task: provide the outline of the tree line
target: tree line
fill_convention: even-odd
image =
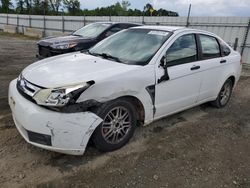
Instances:
[[[128,0],[123,0],[114,4],[110,6],[98,8],[91,10],[86,9],[82,10],[80,7],[81,5],[79,0],[16,0],[15,7],[11,0],[0,0],[0,13],[28,14],[39,15],[70,15],[74,16],[78,15],[93,16],[179,16],[177,12],[167,10],[163,9],[155,10],[153,6],[148,3],[144,6],[144,10],[134,9],[129,8],[131,4]]]

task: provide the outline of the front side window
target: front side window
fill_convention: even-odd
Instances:
[[[166,58],[168,66],[170,66],[187,63],[195,61],[198,59],[197,55],[197,51],[195,35],[193,34],[187,34],[189,35],[184,35],[178,38],[170,47],[167,51],[166,54]]]
[[[112,25],[109,23],[93,23],[95,24],[90,24],[76,31],[71,35],[74,35],[81,36],[85,38],[94,38],[101,34],[104,31],[109,27]]]
[[[169,37],[169,32],[165,31],[152,30],[148,29],[130,29],[121,32],[106,39],[102,41],[95,46],[91,49],[89,51],[90,54],[98,56],[102,56],[107,58],[109,57],[118,60],[123,63],[129,64],[144,65],[148,63],[158,50]]]
[[[215,38],[211,36],[204,35],[200,35],[201,46],[202,50],[202,55],[203,59],[207,59],[220,57],[220,48],[218,43],[216,39],[217,38]]]

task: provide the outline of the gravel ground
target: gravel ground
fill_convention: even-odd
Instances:
[[[69,156],[43,150],[27,144],[19,134],[14,126],[7,100],[8,85],[11,80],[16,77],[24,67],[35,61],[36,41],[25,38],[16,38],[0,34],[0,41],[0,165],[0,187],[101,187],[178,187],[182,188],[189,187],[206,188],[221,187],[233,187],[250,188],[250,71],[246,69],[235,90],[229,105],[222,109],[216,109],[207,104],[196,107],[163,119],[145,127],[138,127],[132,140],[123,148],[114,152],[106,153],[101,153],[93,147],[89,146],[84,156]]]

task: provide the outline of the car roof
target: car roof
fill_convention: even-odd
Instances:
[[[113,24],[111,25],[120,24],[127,24],[131,25],[142,26],[142,24],[129,22],[114,22],[108,21],[110,22],[96,22],[94,23],[107,24]]]
[[[139,26],[135,28],[146,29],[156,29],[166,31],[172,32],[177,30],[184,29],[186,28],[184,27],[169,26],[150,25],[146,25],[142,26]]]
[[[195,29],[185,27],[175,26],[168,26],[152,25],[143,25],[138,23],[122,22],[95,22],[98,23],[109,23],[113,25],[118,24],[129,24],[134,25],[136,26],[129,29],[144,29],[159,30],[171,32],[173,32],[178,33],[176,32],[190,31],[197,32],[213,36],[218,37],[217,35],[208,31]]]
[[[159,30],[171,32],[175,32],[175,33],[179,32],[188,31],[197,32],[209,35],[216,36],[215,34],[207,31],[203,30],[194,29],[185,27],[171,26],[167,26],[151,25],[145,25],[141,26],[134,27],[132,28],[144,29]]]

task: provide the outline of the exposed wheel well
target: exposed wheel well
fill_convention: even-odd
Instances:
[[[133,96],[122,96],[124,97],[120,97],[116,99],[125,99],[129,101],[136,109],[137,115],[137,120],[139,124],[143,124],[145,119],[145,110],[143,106],[143,105],[139,99]]]
[[[235,77],[233,76],[231,76],[227,79],[230,79],[232,82],[234,88],[235,82]]]

